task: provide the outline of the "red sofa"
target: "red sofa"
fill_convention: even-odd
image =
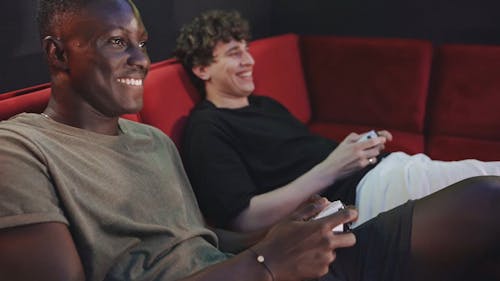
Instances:
[[[500,46],[435,45],[423,40],[397,39],[353,38],[329,36],[300,36],[292,33],[253,41],[249,47],[256,60],[254,75],[256,86],[256,93],[271,96],[283,103],[295,116],[308,125],[311,131],[340,141],[351,131],[362,132],[372,129],[388,129],[394,134],[394,140],[387,148],[392,151],[400,150],[410,153],[424,152],[435,159],[450,160],[470,158],[485,160],[500,160]],[[137,114],[124,117],[158,127],[179,144],[185,120],[190,110],[200,98],[182,67],[177,61],[171,59],[153,64],[145,84],[144,109]],[[0,121],[20,112],[39,112],[46,106],[50,93],[49,85],[45,84],[0,95]]]

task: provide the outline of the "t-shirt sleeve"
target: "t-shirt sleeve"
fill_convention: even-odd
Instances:
[[[68,222],[59,206],[59,201],[48,171],[45,165],[43,155],[37,149],[36,145],[27,140],[17,136],[0,131],[0,228],[5,228],[44,222],[60,222],[68,224]]]
[[[209,122],[194,122],[194,126],[187,129],[183,144],[183,157],[188,175],[196,195],[200,208],[208,222],[218,227],[225,227],[240,213],[249,205],[250,199],[256,194],[256,187],[252,180],[242,159],[233,145],[230,135],[216,125]]]

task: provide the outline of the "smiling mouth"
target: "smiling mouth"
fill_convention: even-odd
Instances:
[[[141,86],[143,85],[143,81],[142,79],[124,78],[119,78],[118,77],[117,82],[131,86]]]
[[[239,77],[244,78],[251,78],[252,76],[252,71],[249,71],[245,72],[238,74]]]

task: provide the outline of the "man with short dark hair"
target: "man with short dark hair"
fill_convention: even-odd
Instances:
[[[485,162],[470,160],[449,162],[435,161],[423,154],[409,155],[402,152],[388,153],[382,152],[386,141],[392,141],[391,133],[383,129],[366,141],[360,141],[361,135],[352,133],[339,143],[312,133],[283,106],[271,98],[254,94],[253,72],[254,60],[248,49],[249,30],[248,23],[236,12],[215,11],[206,11],[182,28],[178,39],[176,53],[204,97],[191,113],[186,126],[182,147],[182,153],[186,169],[202,211],[209,221],[220,227],[241,231],[252,231],[266,228],[287,215],[312,194],[321,194],[332,201],[339,199],[347,204],[355,204],[358,209],[359,217],[356,226],[410,199],[418,199],[468,177],[484,175],[500,175],[500,162]]]
[[[354,234],[333,235],[330,231],[321,231],[354,219],[357,213],[352,210],[311,223],[302,222],[324,207],[325,201],[317,200],[266,235],[261,242],[231,259],[217,248],[217,236],[206,228],[174,145],[162,132],[149,126],[118,118],[124,114],[138,112],[142,107],[143,83],[151,63],[146,51],[148,34],[133,3],[126,0],[42,0],[38,11],[42,42],[51,72],[52,92],[49,104],[42,114],[21,114],[0,124],[0,280],[176,280],[182,278],[189,280],[271,280],[271,273],[278,279],[311,278],[325,274],[337,248],[354,245]]]
[[[383,272],[368,276],[371,280],[397,278],[403,274],[409,249],[409,228],[400,229],[399,219],[410,216],[413,204],[409,203],[396,214],[384,214],[380,220],[372,220],[352,233],[335,233],[331,231],[334,226],[355,220],[357,211],[347,209],[323,219],[308,221],[328,203],[323,199],[315,199],[262,235],[243,237],[255,239],[247,244],[253,247],[234,256],[228,256],[217,249],[217,236],[205,227],[175,147],[169,139],[157,129],[119,118],[121,114],[138,112],[142,105],[143,84],[150,62],[145,48],[148,36],[137,10],[130,0],[91,0],[81,1],[41,0],[42,39],[52,78],[52,96],[43,114],[20,114],[0,124],[0,279],[5,280],[241,280],[305,280],[326,274],[332,261],[338,259],[328,277],[345,276],[350,280],[356,279],[363,263],[371,271],[380,267]],[[499,207],[479,204],[476,211],[449,222],[426,211],[433,208],[454,218],[459,210],[453,207],[473,192],[490,190],[489,199],[499,198],[497,178],[476,178],[456,185],[451,192],[421,201],[416,206],[412,229],[411,247],[417,262],[428,257],[436,243],[447,243],[436,259],[452,251],[458,257],[475,261],[490,260],[498,254],[498,223],[488,230],[469,227],[480,223],[484,225],[497,215]],[[396,227],[404,238],[391,245],[383,243],[385,234]],[[463,224],[467,226],[457,234],[455,239],[445,240],[438,234]],[[355,244],[355,234],[365,238],[369,233],[374,239],[362,240],[344,253],[337,250]],[[425,247],[421,244],[431,227],[436,227],[430,239],[425,239]],[[386,265],[374,258],[391,254]],[[479,196],[469,203],[485,203],[485,197]],[[358,252],[372,253],[357,261]],[[471,266],[472,273],[491,273],[489,269],[479,272]],[[460,247],[467,236],[469,247]],[[380,247],[380,252],[366,250],[375,246]]]

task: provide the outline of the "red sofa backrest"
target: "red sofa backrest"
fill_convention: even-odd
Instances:
[[[294,34],[287,34],[253,41],[250,45],[250,51],[255,60],[254,72],[253,75],[256,88],[255,93],[272,97],[280,102],[287,107],[290,112],[298,119],[307,124],[311,118],[311,111],[308,94],[304,78],[304,73],[300,54],[299,37]]]
[[[0,121],[8,119],[17,114],[25,112],[30,113],[41,113],[47,105],[51,94],[50,83],[43,84],[18,90],[0,95]],[[122,116],[124,118],[135,121],[140,121],[138,114],[127,114]]]
[[[22,95],[29,93],[35,92],[39,90],[43,90],[49,87],[50,87],[50,83],[46,83],[38,85],[16,90],[9,92],[5,92],[7,93],[0,94],[0,101],[6,99]]]
[[[391,150],[402,150],[413,153],[424,151],[423,136],[428,87],[432,60],[432,44],[427,41],[405,39],[355,38],[328,36],[302,36],[302,52],[307,85],[314,114],[312,128],[322,134],[336,138],[343,137],[352,130],[360,132],[373,128],[390,130],[399,142],[399,146]],[[334,129],[321,127],[325,122],[339,125]]]
[[[50,95],[50,90],[49,83],[41,86],[36,86],[36,88],[28,88],[29,90],[36,89],[34,92],[25,91],[25,89],[20,90],[0,95],[4,97],[3,99],[0,99],[0,120],[5,120],[15,115],[23,112],[38,113],[42,112],[46,106],[48,102]]]
[[[386,147],[391,151],[400,150],[410,153],[425,152],[435,159],[450,160],[468,158],[477,158],[483,160],[500,160],[500,111],[498,105],[500,98],[500,47],[482,46],[445,45],[437,48],[432,71],[432,86],[428,89],[431,73],[432,47],[430,42],[406,39],[343,38],[331,36],[300,36],[288,34],[253,41],[250,45],[250,50],[255,59],[254,76],[256,87],[256,93],[271,96],[282,103],[314,132],[340,141],[351,131],[360,132],[376,129],[389,129],[396,139]],[[159,127],[179,145],[185,121],[190,111],[201,98],[183,68],[176,60],[170,59],[152,65],[145,83],[144,108],[139,114],[128,115],[123,117]],[[42,112],[50,96],[50,87],[45,84],[0,95],[0,121],[22,112]]]
[[[301,39],[294,33],[252,41],[250,45],[250,50],[256,62],[253,73],[256,86],[255,93],[270,96],[281,102],[300,120],[309,125],[312,131],[334,139],[340,140],[352,131],[363,132],[376,127],[390,129],[395,135],[397,145],[388,148],[392,150],[402,150],[412,153],[423,151],[423,128],[424,110],[431,55],[431,43],[412,40],[388,39],[358,39],[327,36],[308,36]],[[183,68],[176,60],[172,59],[153,64],[145,82],[144,109],[137,115],[129,115],[124,117],[158,127],[169,136],[179,145],[187,116],[200,97]],[[41,97],[38,92],[0,101],[9,106],[0,106],[2,120],[18,112],[28,111],[40,112],[45,106],[49,96],[47,88]],[[34,90],[29,88],[8,95],[9,97]],[[310,99],[315,110],[312,114]]]
[[[169,59],[152,66],[146,79],[144,93],[144,106],[139,114],[142,122],[156,127],[162,130],[165,134],[169,135],[176,144],[179,145],[183,132],[183,128],[190,111],[200,99],[200,95],[191,82],[189,77],[180,63],[174,59]]]
[[[469,158],[475,158],[483,160],[500,160],[500,46],[460,45],[444,45],[437,48],[434,67],[433,82],[429,98],[429,121],[429,136],[427,146],[427,151],[430,156],[437,159],[454,160]]]

